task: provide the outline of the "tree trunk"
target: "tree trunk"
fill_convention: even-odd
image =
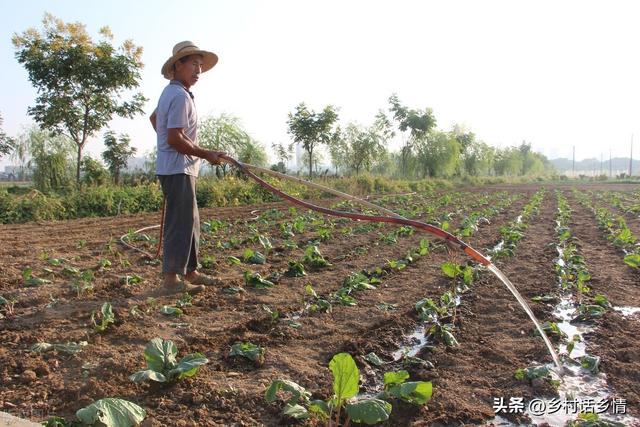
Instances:
[[[76,178],[76,182],[79,183],[80,181],[80,172],[81,166],[82,150],[83,148],[81,144],[78,144],[77,159],[77,165]]]
[[[309,179],[312,179],[313,175],[313,149],[312,147],[309,151]]]

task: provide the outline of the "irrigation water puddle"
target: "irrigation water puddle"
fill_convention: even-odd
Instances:
[[[578,360],[587,355],[586,350],[585,336],[595,328],[586,323],[570,323],[577,314],[576,305],[572,294],[567,294],[561,298],[553,313],[559,320],[557,324],[560,330],[566,334],[569,340],[575,343],[569,357],[563,358],[563,377],[553,378],[561,381],[558,389],[559,399],[538,398],[538,409],[534,411],[530,404],[526,412],[535,424],[547,423],[551,425],[564,426],[567,422],[575,419],[580,411],[589,408],[598,414],[601,419],[614,422],[623,423],[620,425],[632,425],[639,420],[622,413],[615,413],[608,407],[612,405],[615,394],[608,386],[606,376],[602,373],[593,373],[579,364]],[[559,347],[560,353],[567,354],[567,345],[561,343]],[[551,369],[554,365],[546,365]],[[551,412],[551,408],[558,409]]]
[[[640,313],[640,307],[613,307],[613,311],[614,310],[620,313],[625,317],[634,315],[638,313]]]
[[[406,356],[414,356],[428,343],[428,339],[425,333],[425,327],[422,325],[417,328],[409,335],[407,337],[408,341],[413,344],[401,347],[393,353],[393,358],[395,362],[402,360]]]

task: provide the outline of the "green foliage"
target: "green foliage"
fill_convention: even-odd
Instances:
[[[117,139],[114,131],[108,130],[104,136],[104,141],[105,150],[102,154],[102,158],[107,164],[116,185],[120,184],[120,172],[125,168],[130,157],[136,153],[137,149],[130,146],[131,142],[130,137],[126,134],[121,134]]]
[[[323,256],[320,251],[317,245],[311,244],[305,248],[304,256],[302,262],[309,265],[316,267],[320,267],[329,266],[330,264]]]
[[[96,322],[96,313],[94,310],[91,315],[91,321],[94,326],[94,330],[99,333],[103,332],[107,329],[108,325],[115,322],[115,316],[113,312],[111,304],[105,301],[102,306],[100,312],[99,318],[100,322]]]
[[[334,399],[336,406],[340,406],[346,400],[357,395],[359,388],[359,371],[352,357],[347,353],[341,353],[333,356],[329,364],[329,368],[333,375],[334,380],[333,383]]]
[[[139,86],[142,49],[134,45],[129,39],[116,49],[110,42],[113,37],[107,26],[101,29],[102,40],[94,43],[82,23],[66,23],[50,14],[44,14],[42,31],[32,28],[20,34],[15,34],[12,41],[16,51],[16,60],[26,68],[31,82],[39,93],[35,106],[28,109],[29,114],[43,127],[69,136],[77,145],[77,180],[79,180],[82,151],[88,139],[107,124],[114,115],[130,118],[143,111],[142,106],[146,100],[141,93],[134,94],[131,100],[119,102],[123,90],[132,90]]]
[[[143,421],[146,416],[146,410],[133,403],[122,399],[114,398],[103,398],[76,412],[76,417],[85,425],[99,425],[107,427],[132,427],[138,425]]]
[[[570,421],[566,424],[566,427],[625,427],[626,424],[619,422],[601,419],[597,413],[589,412],[578,414],[576,420]]]
[[[243,276],[246,284],[254,287],[257,289],[261,289],[273,287],[274,283],[268,280],[263,278],[259,273],[253,273],[249,271],[244,271]]]
[[[181,317],[184,313],[182,309],[181,308],[164,305],[160,308],[160,313],[169,316]]]
[[[198,129],[198,142],[201,147],[216,151],[222,151],[242,162],[259,166],[264,166],[267,160],[266,153],[263,146],[252,138],[242,126],[239,118],[228,114],[223,113],[218,116],[206,116],[199,120]],[[225,164],[217,166],[204,165],[205,173],[207,168],[211,167],[215,168],[215,173],[217,177],[227,176],[229,166]]]
[[[252,249],[247,248],[243,253],[243,259],[245,263],[256,264],[264,264],[266,261],[266,257],[261,253],[257,251],[253,251]]]
[[[200,353],[189,354],[178,362],[177,359],[177,348],[172,340],[164,340],[160,338],[154,338],[145,347],[144,355],[148,369],[143,371],[139,371],[130,376],[130,379],[135,382],[139,382],[149,380],[160,382],[170,382],[188,378],[196,374],[200,366],[208,363],[208,359]]]
[[[640,269],[640,253],[631,253],[633,254],[626,255],[624,259],[624,262],[629,266],[635,269]]]
[[[81,162],[81,167],[82,175],[81,182],[88,185],[103,185],[107,183],[109,179],[109,176],[107,171],[100,162],[94,159],[90,156],[85,156]]]
[[[14,151],[16,143],[13,138],[7,136],[2,128],[3,120],[2,116],[0,114],[0,158],[4,156],[8,155]]]
[[[67,137],[54,135],[49,132],[41,130],[35,127],[32,127],[19,137],[24,143],[31,158],[29,164],[33,169],[33,179],[35,187],[40,191],[45,192],[65,190],[69,189],[72,182],[72,167],[71,158],[73,150],[72,142]]]
[[[525,380],[531,381],[540,378],[544,378],[551,379],[551,372],[548,367],[544,366],[534,366],[521,369],[517,369],[514,375],[516,379],[521,380]]]
[[[407,402],[419,405],[425,405],[430,399],[432,395],[432,383],[420,381],[418,382],[405,382],[409,379],[409,375],[407,371],[401,370],[403,371],[391,372],[385,372],[384,377],[385,393],[391,397],[401,399]]]
[[[387,420],[392,410],[392,405],[389,403],[383,400],[375,398],[369,399],[360,399],[346,406],[346,411],[349,418],[355,422],[370,425],[377,424]]]
[[[305,104],[301,103],[296,108],[295,113],[289,113],[288,126],[288,131],[293,139],[293,143],[301,144],[308,156],[309,172],[309,177],[313,177],[313,170],[314,150],[318,144],[328,145],[333,136],[333,126],[338,118],[337,112],[333,106],[326,106],[323,111],[319,113],[309,110]]]
[[[601,360],[599,356],[595,356],[585,355],[580,360],[581,366],[585,369],[589,370],[591,373],[596,374],[599,372],[600,360]]]
[[[599,318],[603,316],[606,312],[606,308],[600,305],[580,304],[577,309],[576,316],[572,321],[582,322],[594,320]]]
[[[248,359],[257,364],[262,364],[264,361],[265,348],[261,347],[250,342],[240,342],[232,345],[229,355],[232,356],[239,356],[244,357]]]
[[[344,408],[349,420],[360,423],[369,424],[375,424],[388,420],[392,410],[392,406],[386,399],[398,398],[417,405],[423,405],[430,399],[432,391],[430,382],[404,382],[410,377],[406,371],[395,373],[385,373],[385,390],[373,398],[356,398],[359,391],[360,372],[350,354],[341,353],[334,355],[329,364],[333,377],[333,397],[326,402],[321,400],[310,400],[311,394],[298,384],[288,380],[274,380],[265,392],[265,398],[268,403],[275,402],[280,395],[285,403],[282,414],[299,419],[304,419],[314,417],[325,421],[330,425],[342,425],[341,414]],[[380,360],[372,353],[375,358],[367,357],[372,360]],[[334,412],[333,419],[330,419]]]

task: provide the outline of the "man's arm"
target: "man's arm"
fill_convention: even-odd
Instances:
[[[169,128],[168,130],[167,142],[173,149],[182,154],[194,156],[204,159],[213,164],[220,164],[221,160],[218,156],[225,153],[215,151],[202,149],[193,143],[184,133],[183,128]]]
[[[150,121],[153,127],[154,131],[158,132],[157,131],[156,122],[156,111],[154,110],[150,117]]]

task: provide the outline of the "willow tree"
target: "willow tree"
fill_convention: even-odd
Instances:
[[[82,23],[66,23],[50,14],[44,14],[42,29],[30,28],[20,34],[15,34],[12,41],[16,51],[16,60],[26,68],[30,81],[38,91],[35,106],[28,108],[28,112],[42,128],[67,136],[76,144],[77,153],[76,181],[79,182],[82,153],[89,138],[105,127],[114,115],[127,118],[143,112],[142,107],[146,100],[141,93],[135,93],[127,100],[122,100],[124,92],[133,90],[140,85],[140,77],[142,48],[127,39],[119,48],[112,45],[113,36],[108,26],[100,29],[101,40],[94,42]]]
[[[243,128],[240,119],[232,115],[223,113],[217,116],[206,116],[199,121],[198,128],[198,145],[203,148],[218,151],[222,151],[239,160],[247,163],[256,162],[263,166],[266,161],[266,153],[261,145],[251,137],[247,131]],[[216,175],[219,177],[226,176],[229,167],[227,163],[215,166]]]

